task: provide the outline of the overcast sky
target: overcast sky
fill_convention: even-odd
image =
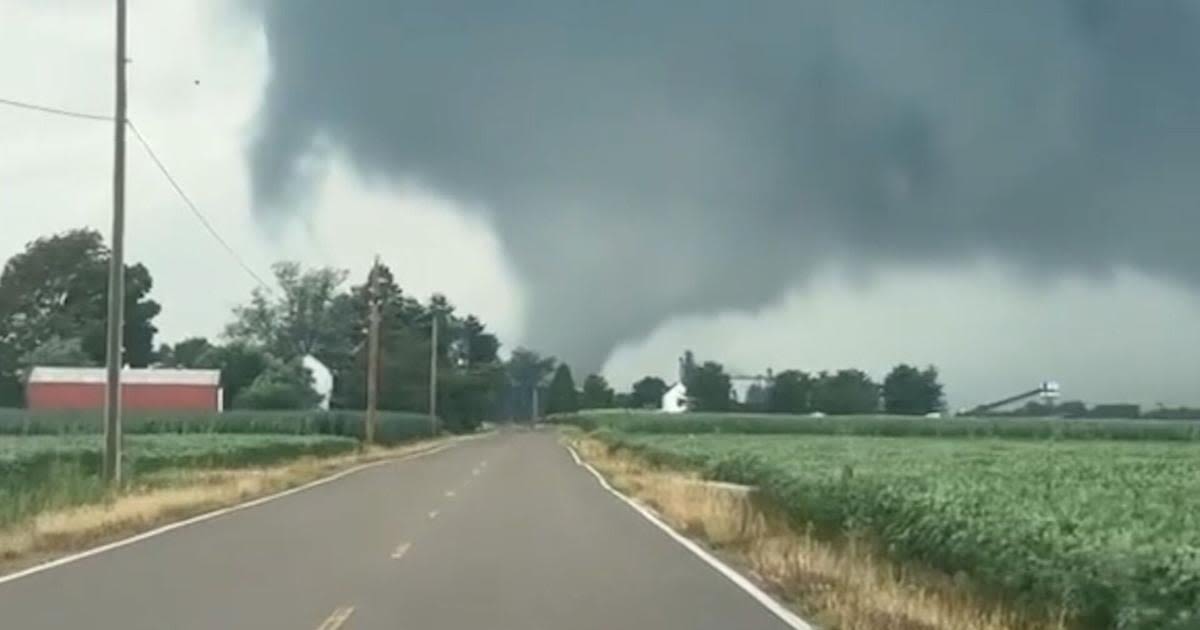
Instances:
[[[621,389],[646,372],[670,378],[684,347],[741,371],[862,367],[879,378],[897,361],[940,366],[954,405],[974,404],[1057,379],[1069,399],[1200,404],[1200,303],[1196,290],[1195,228],[1196,104],[1151,83],[1137,86],[1171,122],[1172,137],[1121,109],[1120,72],[1105,56],[1111,47],[1136,60],[1141,36],[1187,39],[1194,3],[1167,17],[1035,14],[1043,70],[946,92],[952,104],[927,96],[993,62],[1005,38],[982,38],[991,48],[972,49],[972,27],[1030,29],[1010,14],[954,15],[953,3],[921,3],[913,20],[953,20],[947,40],[965,48],[948,62],[932,54],[919,30],[895,28],[888,10],[836,12],[837,33],[824,38],[891,42],[893,49],[836,44],[848,77],[838,90],[839,128],[795,149],[778,146],[773,125],[828,123],[791,94],[744,81],[777,81],[781,67],[766,57],[789,45],[787,30],[764,32],[752,17],[731,26],[731,43],[707,47],[722,10],[697,11],[695,28],[638,33],[639,24],[619,24],[626,58],[608,53],[604,14],[580,21],[601,34],[573,39],[569,18],[547,11],[553,37],[521,21],[522,11],[547,10],[534,1],[468,24],[425,24],[414,42],[390,7],[408,3],[249,3],[232,0],[159,0],[130,3],[130,116],[220,232],[262,276],[280,258],[343,267],[360,276],[379,252],[411,294],[445,293],[463,310],[479,313],[510,348],[522,343],[602,370]],[[108,231],[111,177],[110,126],[0,107],[0,259],[39,236],[82,225]],[[155,278],[163,340],[217,333],[254,284],[188,212],[136,144],[129,145],[129,259],[146,263]],[[110,3],[0,0],[0,96],[101,114],[112,111]],[[1061,166],[1077,151],[1098,151],[1125,143],[1146,168],[1114,159]],[[1194,52],[1165,46],[1144,61],[1167,84],[1178,75],[1155,60]],[[329,26],[328,46],[352,49],[344,60],[322,49],[307,30],[311,21]],[[664,60],[665,76],[643,70],[660,47],[688,53]],[[1093,137],[1080,118],[1128,133]],[[684,56],[717,73],[716,78],[688,75]],[[833,164],[816,165],[801,154],[817,145]],[[794,153],[804,177],[773,166]],[[1079,110],[1079,95],[1117,105]],[[459,76],[484,58],[498,60],[475,76]],[[980,112],[978,120],[952,105],[973,100]],[[466,50],[483,32],[492,49]],[[321,16],[322,7],[345,7],[347,16]],[[364,45],[347,47],[337,39],[361,34]],[[789,55],[825,59],[825,51],[789,51]],[[510,60],[504,57],[516,41],[531,42]],[[613,85],[632,97],[608,101]],[[1018,208],[997,215],[998,198]],[[1055,175],[1032,183],[1028,170]],[[1086,22],[1090,40],[1070,29]],[[514,107],[531,115],[515,124]],[[522,85],[518,100],[505,86]]]

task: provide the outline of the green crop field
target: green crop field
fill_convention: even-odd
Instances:
[[[551,417],[550,421],[578,426],[588,430],[607,428],[625,433],[680,434],[732,433],[741,434],[782,434],[955,437],[993,437],[997,438],[1087,440],[1103,439],[1173,441],[1200,441],[1200,421],[1132,419],[1124,420],[1047,418],[972,417],[932,418],[881,415],[818,417],[744,413],[739,414],[693,413],[677,415],[635,411],[586,412]]]
[[[925,564],[955,575],[967,575],[978,587],[1033,610],[1048,611],[1065,605],[1085,628],[1169,629],[1200,628],[1200,445],[1173,441],[1060,440],[812,435],[765,435],[624,433],[607,430],[596,434],[663,463],[699,467],[714,479],[755,485],[799,524],[829,536],[863,535],[898,560]]]
[[[340,410],[328,411],[256,411],[234,410],[221,413],[158,412],[132,411],[125,414],[123,428],[125,434],[194,433],[328,435],[362,437],[365,412]],[[0,435],[56,435],[97,434],[103,432],[103,417],[99,411],[29,411],[21,409],[0,409]],[[381,412],[375,438],[378,443],[391,444],[428,436],[431,430],[428,415],[406,412]]]
[[[63,436],[0,436],[0,527],[10,525],[40,511],[104,499],[107,492],[98,476],[102,455],[102,438],[97,435],[67,435]],[[270,464],[306,455],[325,456],[351,452],[358,447],[353,438],[321,435],[189,434],[126,435],[124,469],[127,480],[165,469],[186,468],[238,467]]]

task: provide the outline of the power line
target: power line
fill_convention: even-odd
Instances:
[[[270,292],[271,288],[246,262],[220,234],[181,187],[131,120],[126,119],[127,125],[157,167],[190,210],[208,232],[227,252],[245,272],[249,274],[260,286]],[[79,119],[107,122],[112,122],[114,117],[92,114],[8,99],[0,98],[0,104],[27,110]]]
[[[271,288],[246,262],[237,252],[218,232],[178,183],[131,120],[126,119],[127,125],[151,159],[192,213],[200,222],[213,238],[219,243],[244,271],[248,274],[266,291],[271,292]]]
[[[114,120],[112,116],[100,115],[74,111],[8,99],[0,98],[0,104],[28,110],[74,118],[98,121],[111,122]]]

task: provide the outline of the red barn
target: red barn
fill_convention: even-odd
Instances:
[[[122,373],[122,399],[124,408],[132,410],[165,410],[218,412],[222,410],[222,396],[219,370],[139,369],[125,369]],[[73,410],[102,409],[105,401],[106,371],[101,368],[78,368],[34,367],[27,382],[26,399],[28,408],[35,410]]]

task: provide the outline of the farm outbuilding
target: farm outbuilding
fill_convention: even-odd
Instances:
[[[122,400],[124,409],[139,410],[218,412],[222,410],[222,396],[219,370],[149,369],[125,369],[122,373]],[[106,372],[101,368],[34,367],[26,384],[26,399],[28,408],[34,410],[81,410],[102,409],[105,402]]]
[[[689,407],[689,400],[687,394],[687,387],[681,382],[676,382],[669,387],[662,397],[661,402],[661,411],[668,413],[682,413],[688,411]]]

